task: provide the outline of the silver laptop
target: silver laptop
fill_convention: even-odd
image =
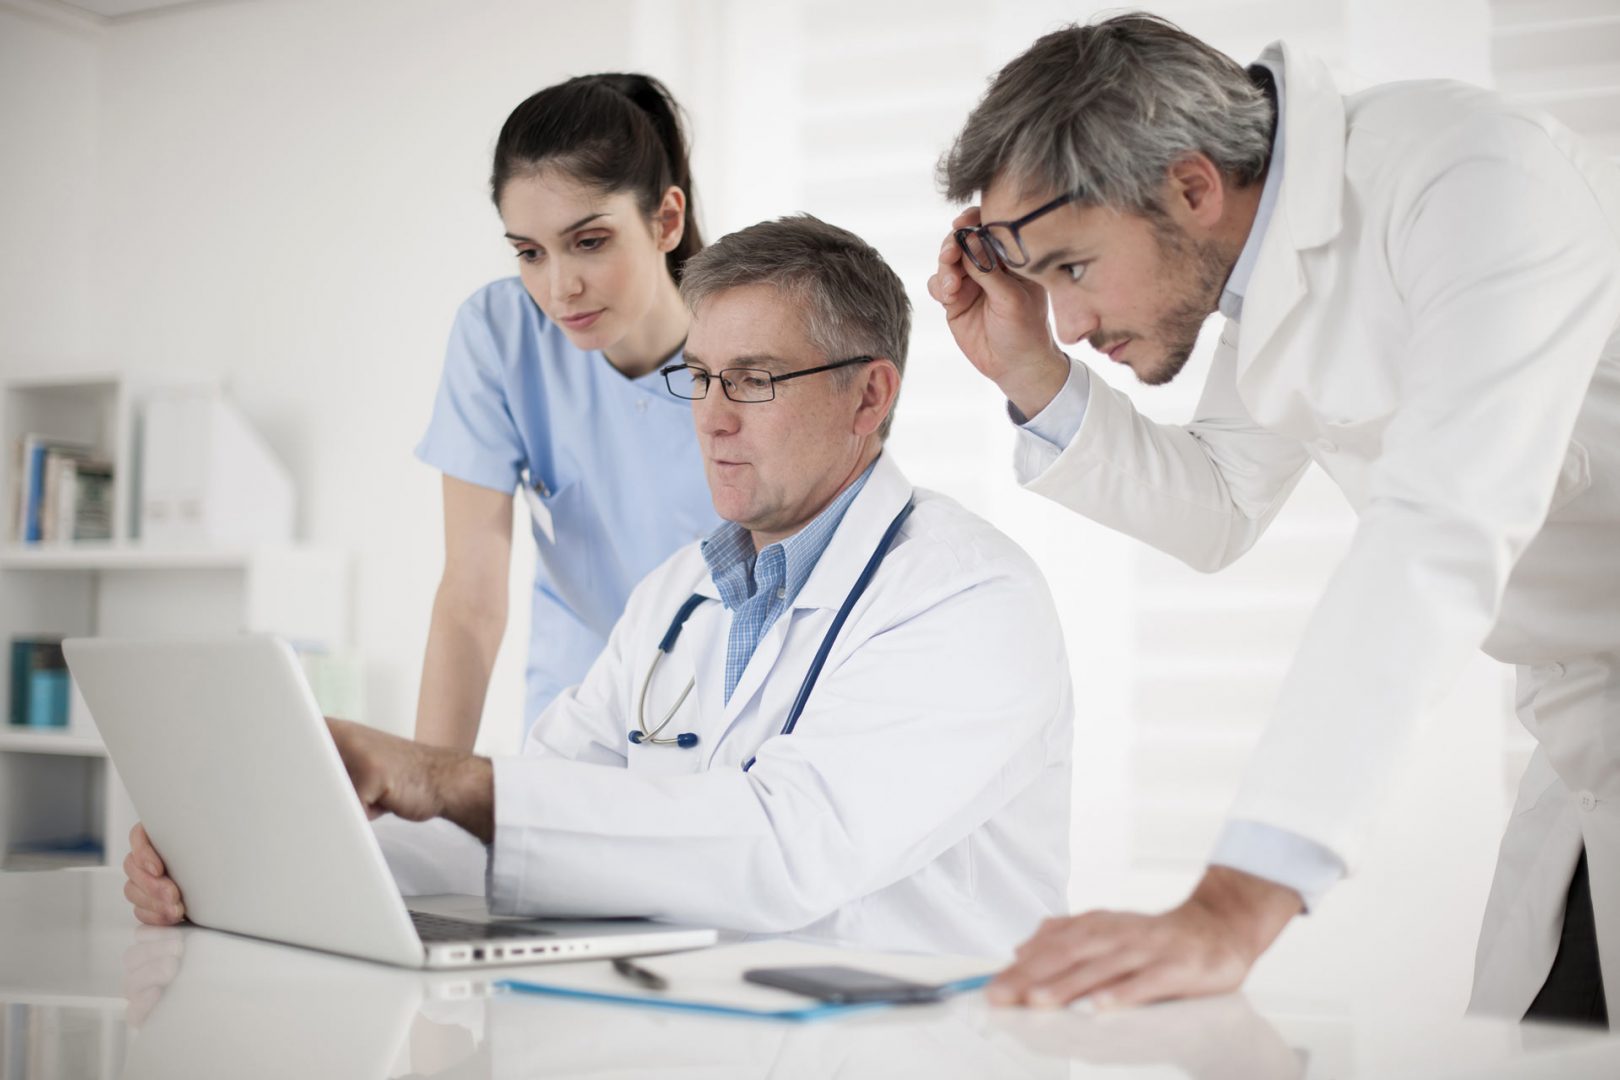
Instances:
[[[680,950],[714,944],[716,931],[633,919],[590,921],[491,917],[482,897],[431,897],[402,899],[293,652],[285,642],[267,635],[187,640],[70,639],[63,643],[66,659],[131,799],[185,899],[188,917],[198,925],[411,967],[451,967],[555,961]]]

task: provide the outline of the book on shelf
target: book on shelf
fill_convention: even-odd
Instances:
[[[93,447],[30,433],[19,440],[13,469],[14,492],[12,538],[23,543],[110,539],[112,534],[112,463],[94,456]]]
[[[98,459],[85,459],[66,463],[64,470],[71,484],[71,498],[65,503],[59,522],[58,539],[78,541],[111,540],[113,530],[113,467],[110,461]]]

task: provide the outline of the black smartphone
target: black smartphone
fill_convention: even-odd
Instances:
[[[750,969],[743,972],[743,978],[749,982],[790,991],[834,1004],[893,1003],[899,1004],[935,1002],[942,998],[938,987],[912,982],[886,975],[843,966],[828,965]]]

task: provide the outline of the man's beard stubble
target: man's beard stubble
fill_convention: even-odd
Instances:
[[[1164,265],[1189,268],[1185,288],[1179,288],[1168,309],[1155,325],[1155,336],[1165,347],[1165,357],[1156,367],[1137,373],[1139,381],[1146,385],[1164,385],[1176,377],[1188,362],[1204,322],[1218,307],[1219,297],[1233,266],[1213,242],[1194,242],[1167,221],[1155,221],[1154,233]]]

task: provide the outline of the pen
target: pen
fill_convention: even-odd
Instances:
[[[644,988],[659,991],[667,989],[667,981],[661,976],[635,963],[629,958],[619,957],[612,960],[614,970]]]

